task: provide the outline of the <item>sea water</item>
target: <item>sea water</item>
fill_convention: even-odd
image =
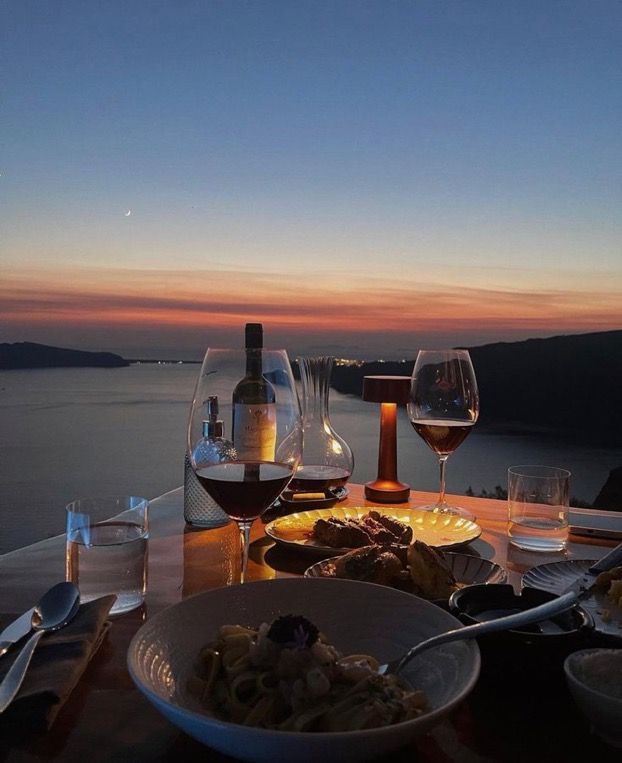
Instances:
[[[0,371],[0,554],[65,531],[65,505],[78,497],[116,494],[139,495],[152,498],[182,485],[188,414],[200,364],[138,364],[118,369],[74,368]],[[476,495],[482,490],[494,491],[496,485],[506,488],[508,465],[521,463],[554,464],[572,471],[572,497],[592,502],[612,469],[622,465],[622,449],[589,448],[535,436],[488,433],[477,426],[450,458],[447,467],[447,492],[459,495],[471,487]],[[379,432],[379,405],[330,390],[331,423],[354,451],[355,467],[350,481],[363,484],[377,475]],[[438,460],[413,429],[403,409],[398,410],[398,478],[416,490],[435,492],[438,488]],[[499,501],[499,512],[507,512],[506,502]],[[105,512],[94,521],[109,518]],[[92,455],[96,444],[97,458]]]

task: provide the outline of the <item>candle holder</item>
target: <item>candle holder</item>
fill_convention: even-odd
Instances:
[[[363,391],[362,398],[366,401],[380,403],[380,427],[378,469],[376,480],[365,484],[365,495],[367,499],[383,503],[396,503],[405,502],[409,499],[410,486],[397,480],[397,404],[406,404],[409,398],[411,379],[406,376],[365,376],[363,382]]]

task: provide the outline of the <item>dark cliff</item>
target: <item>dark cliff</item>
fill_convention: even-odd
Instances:
[[[104,367],[108,368],[129,366],[129,362],[120,356],[112,353],[104,352],[91,352],[54,347],[30,342],[11,343],[0,343],[0,369],[8,370],[42,368],[69,367]]]
[[[529,432],[548,432],[605,447],[622,447],[622,330],[587,334],[564,336],[507,343],[498,343],[469,348],[478,380],[481,408],[480,425]],[[414,361],[404,362],[366,363],[359,367],[334,367],[332,386],[340,392],[361,395],[363,376],[375,374],[411,375]]]

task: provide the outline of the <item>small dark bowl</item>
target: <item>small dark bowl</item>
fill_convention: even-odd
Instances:
[[[519,674],[546,671],[562,674],[564,658],[575,650],[585,647],[594,628],[594,622],[589,613],[579,606],[543,622],[525,626],[520,630],[510,630],[484,635],[478,639],[482,655],[482,672],[496,671],[502,663],[504,676],[510,671]],[[467,625],[528,609],[556,598],[555,594],[526,587],[520,595],[515,594],[513,586],[504,584],[471,585],[454,593],[449,600],[450,612]]]

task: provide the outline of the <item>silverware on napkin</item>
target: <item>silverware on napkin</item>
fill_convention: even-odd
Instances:
[[[34,612],[34,608],[30,608],[7,626],[0,634],[0,657],[7,653],[10,647],[29,634],[32,628],[32,616]]]
[[[0,684],[0,715],[10,705],[20,688],[36,647],[44,633],[57,630],[68,624],[76,614],[80,605],[80,596],[79,589],[72,582],[61,582],[49,589],[34,608],[31,622],[34,633],[22,648],[14,662]]]

